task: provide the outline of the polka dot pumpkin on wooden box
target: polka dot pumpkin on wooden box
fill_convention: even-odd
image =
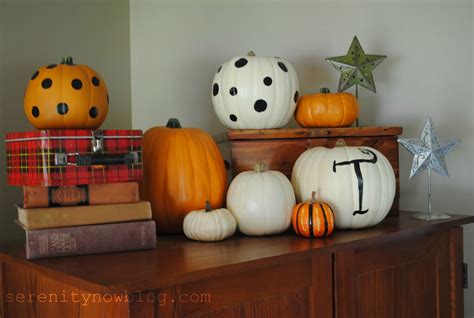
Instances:
[[[24,111],[29,122],[37,129],[97,129],[104,121],[107,115],[109,104],[109,98],[107,89],[104,79],[95,71],[86,65],[75,65],[71,57],[64,57],[60,64],[53,64],[42,67],[33,74],[27,86],[24,98]]]
[[[293,115],[298,97],[298,80],[295,70],[291,64],[283,58],[275,57],[264,57],[256,56],[252,51],[245,57],[239,56],[228,61],[218,68],[212,83],[212,100],[215,112],[223,125],[231,129],[261,129],[280,128],[286,125]]]

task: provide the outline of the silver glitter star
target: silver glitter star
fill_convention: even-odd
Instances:
[[[399,139],[398,142],[412,154],[414,155],[410,174],[410,179],[427,168],[431,168],[443,177],[449,177],[445,160],[445,155],[451,151],[460,141],[460,139],[439,139],[434,129],[431,118],[428,118],[420,138],[418,139]]]

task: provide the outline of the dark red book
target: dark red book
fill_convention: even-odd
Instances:
[[[156,230],[154,221],[143,221],[139,222],[113,223],[106,224],[71,227],[34,230],[26,230],[26,258],[31,259],[55,257],[73,255],[94,254],[134,250],[151,249],[156,248]]]
[[[142,167],[141,150],[142,130],[75,130],[44,130],[25,132],[14,132],[6,134],[6,148],[8,184],[18,186],[72,186],[76,185],[133,182],[140,181],[142,177]]]

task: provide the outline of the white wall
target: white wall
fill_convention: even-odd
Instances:
[[[0,69],[2,76],[0,82],[0,109],[1,123],[0,132],[2,136],[8,131],[21,131],[34,129],[27,121],[23,112],[23,92],[32,73],[41,66],[58,62],[63,55],[72,55],[78,64],[86,64],[97,70],[106,81],[110,95],[110,110],[104,128],[131,128],[130,83],[129,5],[127,0],[121,0],[112,2],[101,0],[74,1],[30,0],[3,0],[4,4],[1,8],[0,42]],[[19,238],[24,235],[15,224],[16,214],[14,204],[21,202],[21,188],[7,186],[5,174],[5,156],[0,155],[0,198],[1,202],[0,225],[0,240]],[[4,143],[1,143],[0,152],[4,154]]]
[[[169,117],[179,117],[183,125],[201,127],[214,134],[224,131],[213,112],[210,95],[211,82],[218,65],[235,56],[244,54],[250,49],[261,55],[282,56],[291,61],[299,76],[301,94],[312,93],[324,85],[336,90],[339,74],[324,61],[325,57],[345,54],[353,36],[357,35],[367,53],[384,54],[389,56],[374,72],[378,94],[362,91],[359,97],[362,109],[361,123],[365,125],[400,125],[404,127],[404,137],[418,137],[427,117],[431,116],[441,137],[460,137],[463,141],[447,158],[451,178],[445,179],[437,175],[433,177],[434,210],[466,214],[473,213],[474,199],[474,179],[472,163],[474,159],[474,125],[472,81],[473,30],[472,19],[474,15],[471,1],[364,1],[360,0],[331,2],[315,1],[205,1],[154,1],[130,0],[132,102],[133,127],[143,129],[164,124]],[[401,207],[405,209],[426,210],[426,176],[407,181],[411,157],[405,150],[401,150]],[[474,226],[467,226],[465,237],[466,260],[474,267]],[[466,317],[474,316],[474,293],[472,288],[466,292]],[[474,287],[474,275],[470,275],[470,285]]]

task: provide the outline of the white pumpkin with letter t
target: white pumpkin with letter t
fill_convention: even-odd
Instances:
[[[249,52],[247,56],[238,56],[226,62],[218,68],[212,83],[212,101],[215,112],[223,125],[231,129],[259,129],[280,128],[286,125],[293,115],[298,97],[298,81],[296,72],[292,65],[283,58],[255,56],[254,52]]]
[[[395,195],[396,183],[394,171],[388,159],[381,153],[375,149],[368,147],[349,147],[339,140],[335,148],[316,147],[307,150],[296,160],[292,174],[292,183],[294,187],[298,202],[308,200],[311,191],[317,191],[320,200],[327,202],[335,210],[335,224],[337,229],[356,229],[374,226],[383,220],[390,211]]]

